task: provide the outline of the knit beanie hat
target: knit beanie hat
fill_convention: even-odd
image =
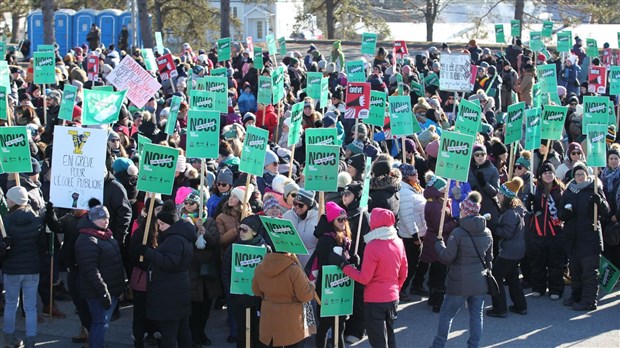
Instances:
[[[276,193],[283,194],[284,192],[284,186],[285,182],[288,178],[282,174],[278,174],[273,178],[271,188],[272,186],[273,191],[278,192]]]
[[[370,231],[383,227],[390,227],[394,226],[395,221],[395,217],[393,213],[389,210],[381,208],[375,208],[371,211],[370,220]]]
[[[578,151],[582,153],[583,153],[582,145],[577,142],[572,142],[569,144],[568,151],[568,155],[570,156],[574,151]]]
[[[586,175],[588,174],[588,170],[586,165],[582,162],[576,162],[573,167],[572,172],[572,177],[574,178],[577,171],[582,170],[586,173]]]
[[[242,224],[247,226],[249,227],[258,234],[259,234],[260,229],[262,228],[262,224],[260,219],[258,215],[250,215],[241,220],[240,225]]]
[[[360,199],[362,194],[363,187],[362,183],[355,181],[353,181],[344,187],[344,192],[351,192],[355,197],[355,199]]]
[[[216,181],[219,183],[225,183],[229,185],[233,185],[233,175],[232,171],[228,168],[224,167],[218,173]]]
[[[279,159],[276,153],[269,149],[267,149],[265,155],[265,159],[264,164],[265,166],[275,162],[278,163],[279,163]]]
[[[606,137],[606,144],[609,145],[610,145],[615,141],[616,137],[616,129],[615,125],[610,125],[608,128],[607,134]]]
[[[352,156],[347,160],[347,165],[351,166],[356,169],[359,174],[363,173],[365,168],[365,163],[366,159],[364,154],[359,153]]]
[[[364,149],[364,145],[362,141],[358,140],[355,140],[346,146],[346,149],[351,151],[352,154],[360,154],[362,153]]]
[[[108,134],[108,141],[113,140],[120,139],[119,135],[115,132],[111,130],[110,130]]]
[[[392,168],[393,160],[391,157],[386,158],[384,157],[380,157],[372,164],[372,168],[371,171],[374,176],[377,177],[384,175],[388,175],[390,172]]]
[[[119,157],[113,162],[112,167],[114,173],[120,173],[127,170],[131,164],[133,166],[133,162],[128,158],[123,157]]]
[[[179,187],[176,193],[174,201],[177,205],[183,204],[185,200],[194,190],[193,188],[186,186],[181,186],[183,187]]]
[[[287,196],[293,192],[293,191],[297,192],[301,189],[300,188],[295,182],[289,182],[284,186],[283,197],[289,197]]]
[[[555,173],[555,166],[549,161],[545,161],[541,167],[540,173],[539,174],[541,175],[546,172],[551,171]]]
[[[437,158],[439,149],[440,141],[439,139],[435,139],[427,145],[426,144],[425,151],[427,154],[429,156],[433,158]]]
[[[525,158],[522,156],[515,161],[516,166],[517,165],[520,165],[528,170],[530,170],[530,160]]]
[[[611,155],[615,155],[619,157],[620,157],[620,151],[616,148],[611,146],[607,152],[607,158]]]
[[[349,184],[352,180],[352,178],[350,174],[348,172],[344,171],[338,174],[337,183],[337,187],[339,188],[343,188]]]
[[[233,188],[231,192],[231,196],[233,196],[233,195],[242,202],[247,203],[249,203],[248,202],[251,195],[252,194],[248,195],[246,202],[245,200],[244,202],[246,186],[240,186]],[[250,193],[254,191],[254,187],[251,183],[248,187],[250,191]]]
[[[487,153],[486,149],[483,145],[479,143],[475,143],[473,146],[472,153],[473,154],[477,152],[482,152]]]
[[[405,138],[405,148],[408,153],[412,153],[416,152],[417,148],[415,142],[411,139],[407,138],[406,140]]]
[[[106,207],[102,205],[100,201],[94,198],[91,198],[88,202],[89,209],[88,216],[89,220],[94,222],[95,221],[101,219],[107,218],[111,217]]]
[[[264,200],[263,205],[263,212],[267,212],[270,209],[274,207],[278,207],[279,205],[278,200],[273,196],[269,196]]]
[[[315,192],[313,191],[302,189],[303,190],[299,190],[295,199],[295,202],[304,204],[310,207],[311,209],[315,204]]]
[[[417,174],[417,171],[414,166],[409,164],[403,163],[398,168],[400,171],[402,175],[403,180],[410,176],[413,176]]]
[[[434,175],[432,175],[430,179],[427,182],[427,187],[433,187],[439,191],[441,191],[445,190],[447,186],[447,182],[441,177]]]
[[[20,186],[14,186],[8,190],[6,194],[6,198],[13,202],[17,205],[26,205],[28,202],[28,195],[27,191],[24,187]]]
[[[192,190],[192,192],[186,197],[184,201],[187,202],[192,202],[192,204],[196,204],[200,205],[200,195],[198,191],[196,190]]]
[[[29,176],[32,176],[40,173],[41,171],[41,165],[39,161],[33,157],[31,157],[32,172],[26,174]]]
[[[500,187],[500,192],[505,196],[512,199],[515,198],[523,185],[523,180],[519,177],[515,177],[511,180],[507,181],[503,184]]]
[[[465,200],[462,201],[459,205],[461,216],[478,216],[481,208],[480,200],[481,202],[481,197],[479,193],[475,191],[472,191]]]
[[[507,153],[507,148],[501,141],[497,140],[496,141],[492,141],[491,148],[491,154],[495,157],[497,157],[503,154]]]
[[[333,202],[327,202],[325,205],[326,217],[328,222],[333,222],[336,218],[341,217],[347,217],[346,211],[337,204]]]
[[[161,211],[157,214],[157,219],[169,225],[172,225],[179,220],[179,219],[176,208],[173,201],[172,200],[169,200],[165,201]]]

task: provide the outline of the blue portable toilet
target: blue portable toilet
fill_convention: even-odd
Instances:
[[[59,52],[62,57],[72,48],[73,41],[73,16],[75,13],[75,11],[70,9],[60,9],[55,12],[54,17],[55,37],[55,41],[59,47]]]
[[[115,9],[107,9],[99,12],[97,16],[97,23],[101,30],[101,42],[107,47],[111,44],[117,45],[118,37],[119,32],[121,27],[119,26],[118,19],[122,11]]]
[[[126,25],[129,32],[129,45],[131,46],[132,37],[133,33],[132,26],[132,20],[131,11],[125,11],[120,14],[119,19],[119,34],[123,25]],[[141,29],[139,18],[137,20],[137,46],[142,47]],[[151,16],[149,14],[149,20],[151,20]]]
[[[86,38],[91,29],[92,25],[97,23],[97,17],[98,11],[91,9],[83,9],[76,12],[73,16],[73,41],[72,43],[73,47],[80,46],[84,43],[88,44]]]
[[[44,35],[43,18],[42,11],[39,9],[29,13],[27,17],[28,28],[27,31],[27,37],[31,44],[30,50],[31,54],[37,50],[37,45],[43,44],[44,40]]]

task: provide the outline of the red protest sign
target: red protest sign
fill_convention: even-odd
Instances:
[[[98,80],[99,70],[99,57],[95,54],[90,54],[87,58],[87,70],[88,80],[92,81],[96,81]]]
[[[370,95],[371,88],[370,83],[348,83],[346,88],[345,109],[345,118],[360,118],[364,119],[369,117]]]
[[[156,59],[157,61],[158,68],[162,81],[167,80],[179,76],[171,54],[166,54]]]
[[[408,49],[406,43],[406,41],[395,41],[393,46],[394,58],[398,61],[400,61],[404,59],[405,55],[409,56]]]
[[[588,92],[591,92],[600,94],[604,94],[606,91],[606,84],[607,80],[606,69],[604,66],[590,66],[588,72]]]

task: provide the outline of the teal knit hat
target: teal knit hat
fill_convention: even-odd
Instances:
[[[446,188],[447,184],[446,180],[445,180],[441,177],[434,175],[427,182],[427,187],[433,187],[437,189],[438,191],[442,191]]]

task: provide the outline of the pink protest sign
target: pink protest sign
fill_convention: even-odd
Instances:
[[[142,108],[150,98],[154,96],[157,91],[161,88],[161,84],[147,71],[140,66],[131,56],[126,56],[107,77],[108,82],[110,83],[120,91],[127,90],[126,97],[139,108]]]

